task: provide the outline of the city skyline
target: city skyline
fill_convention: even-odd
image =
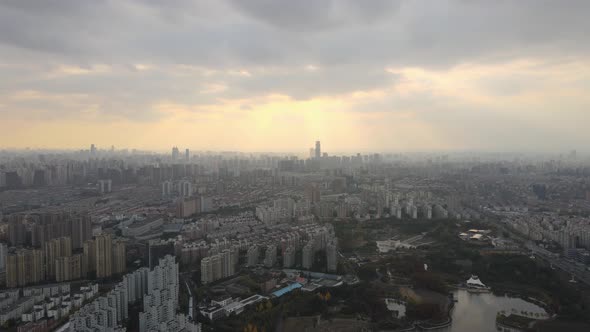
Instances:
[[[180,143],[193,150],[302,151],[302,143],[320,138],[336,151],[448,151],[452,150],[515,151],[536,151],[585,150],[590,133],[586,130],[590,68],[585,34],[590,24],[583,14],[590,9],[587,1],[570,1],[566,7],[557,2],[520,1],[491,4],[484,2],[442,1],[435,4],[418,1],[297,1],[225,1],[213,2],[176,1],[165,6],[149,1],[83,3],[76,1],[62,1],[50,5],[10,0],[0,4],[0,111],[2,118],[0,148],[59,148],[76,149],[93,143],[99,146],[120,146],[149,150],[163,150]]]

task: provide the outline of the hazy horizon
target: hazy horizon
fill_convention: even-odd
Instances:
[[[97,2],[65,0],[56,2],[4,1],[0,5],[0,148],[86,149],[91,143],[107,149],[110,145],[154,151],[168,151],[174,145],[196,150],[269,151],[306,154],[316,139],[320,139],[328,152],[491,151],[587,152],[590,95],[590,59],[586,33],[590,28],[588,1],[518,1],[288,1],[106,1]]]

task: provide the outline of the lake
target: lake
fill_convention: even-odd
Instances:
[[[485,332],[496,332],[496,314],[500,311],[504,310],[507,314],[512,313],[520,314],[523,310],[530,313],[546,314],[546,312],[542,307],[519,298],[501,296],[497,296],[491,293],[486,293],[472,294],[465,290],[459,290],[453,293],[458,300],[452,313],[453,322],[451,326],[437,331],[460,332],[470,332],[474,331]]]

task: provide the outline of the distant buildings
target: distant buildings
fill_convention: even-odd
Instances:
[[[103,194],[110,193],[112,190],[112,180],[108,179],[103,179],[98,181],[98,188],[100,193]]]
[[[86,213],[80,213],[53,212],[49,213],[12,214],[8,218],[8,241],[11,246],[18,246],[29,245],[44,248],[46,241],[61,237],[67,237],[71,238],[73,249],[81,248],[84,242],[92,237],[92,226],[90,216]]]

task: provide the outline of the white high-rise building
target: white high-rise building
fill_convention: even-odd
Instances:
[[[139,313],[140,328],[140,332],[154,332],[177,331],[196,332],[200,331],[200,324],[191,322],[184,314],[175,314],[178,307],[179,279],[178,266],[173,256],[168,255],[161,259],[156,267],[148,273],[147,284],[147,293],[143,298],[143,312]]]
[[[193,322],[183,314],[177,314],[179,285],[178,276],[178,266],[173,256],[167,256],[160,260],[158,265],[151,271],[147,268],[141,268],[124,276],[122,281],[117,284],[113,290],[84,306],[77,312],[70,316],[69,331],[96,332],[125,332],[125,327],[121,325],[128,317],[128,304],[143,299],[143,310],[140,314],[140,332],[160,332],[169,331],[192,332],[200,332],[200,324]]]
[[[217,280],[231,276],[235,274],[236,256],[230,249],[225,249],[220,253],[214,254],[201,260],[201,282],[204,284],[210,283]]]
[[[170,181],[163,181],[162,184],[162,195],[163,197],[167,197],[171,196],[172,192],[172,182]]]
[[[112,191],[112,180],[108,179],[103,179],[98,181],[99,192],[102,194],[109,193]]]

